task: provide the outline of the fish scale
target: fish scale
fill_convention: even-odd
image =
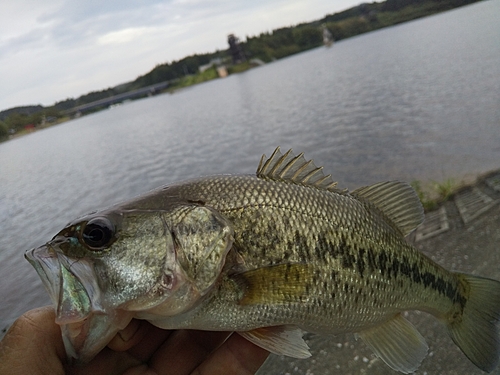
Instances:
[[[244,306],[230,304],[241,291],[233,288],[226,290],[223,282],[219,293],[228,299],[214,299],[213,305],[207,304],[199,312],[200,326],[194,319],[185,324],[214,329],[250,330],[260,326],[270,324],[268,316],[261,313],[263,305],[272,310],[273,325],[302,322],[300,326],[309,331],[336,333],[364,329],[389,318],[400,311],[418,308],[443,315],[448,312],[455,301],[441,297],[445,294],[442,284],[449,286],[455,294],[459,295],[457,278],[408,245],[381,214],[373,213],[374,209],[350,196],[291,184],[276,185],[273,181],[260,180],[253,176],[217,176],[174,187],[171,193],[182,200],[198,200],[224,214],[235,227],[235,248],[244,260],[247,271],[284,263],[310,265],[317,273],[311,272],[312,277],[301,280],[300,293],[288,294],[296,301],[266,299],[259,304]],[[441,284],[415,283],[407,269],[418,269],[421,274],[435,275]],[[283,303],[294,303],[287,314],[282,317]],[[248,190],[258,193],[244,199],[239,198]],[[205,316],[221,316],[210,325]],[[231,316],[235,319],[223,319]]]
[[[332,178],[300,154],[296,156],[290,150],[282,154],[278,147],[270,158],[263,156],[255,175],[224,175],[199,178],[164,187],[132,200],[86,216],[65,228],[47,245],[27,252],[26,256],[38,271],[58,311],[68,354],[88,362],[122,328],[133,318],[144,319],[161,328],[236,331],[250,341],[272,352],[299,358],[309,357],[310,353],[302,335],[303,330],[319,334],[354,332],[390,367],[404,373],[415,372],[429,349],[423,337],[401,314],[408,309],[426,311],[443,322],[452,338],[472,362],[485,371],[496,368],[500,354],[498,323],[500,319],[500,285],[498,281],[448,271],[416,250],[404,238],[423,221],[423,209],[414,190],[408,184],[395,181],[378,183],[349,192],[338,188]],[[73,316],[80,317],[81,321],[69,320]]]

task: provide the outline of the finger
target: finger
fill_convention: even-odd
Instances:
[[[153,354],[171,334],[171,331],[163,330],[153,326],[149,322],[141,320],[133,320],[130,324],[116,335],[108,345],[88,364],[83,367],[77,367],[67,368],[67,373],[71,375],[85,375],[90,374],[97,375],[101,374],[112,375],[120,374],[127,375],[155,375],[156,373],[149,369],[145,363],[149,360]]]
[[[24,374],[28,373],[37,374],[64,374],[63,363],[66,357],[59,326],[55,324],[55,316],[53,308],[49,307],[45,307],[32,310],[24,314],[16,320],[5,336],[0,345],[0,373],[19,374]]]
[[[147,365],[141,365],[128,370],[121,375],[158,375],[155,371],[151,370]]]
[[[172,334],[167,341],[154,355],[149,364],[152,369],[156,370],[159,375],[166,375],[173,374],[180,375],[189,374],[197,367],[216,349],[226,340],[230,332],[216,332],[188,330],[179,330]]]
[[[90,374],[95,375],[118,375],[129,369],[142,366],[140,361],[131,356],[126,352],[118,352],[106,347],[100,352],[97,355],[92,361],[84,365],[70,366],[66,366],[66,375],[86,375]]]
[[[130,355],[134,357],[143,362],[149,361],[154,354],[164,343],[169,337],[173,331],[169,330],[164,330],[154,326],[148,322],[144,322],[140,328],[141,332],[135,333],[143,337],[134,346],[127,351]]]
[[[108,344],[108,347],[116,351],[125,351],[131,348],[140,342],[144,337],[147,333],[148,329],[146,326],[147,322],[142,320],[131,319],[133,320],[122,330],[117,333]]]
[[[227,341],[204,362],[197,368],[193,371],[192,375],[217,375],[223,373],[226,375],[244,375],[255,374],[256,372],[264,362],[268,356],[269,352],[255,345],[237,334],[233,334]]]

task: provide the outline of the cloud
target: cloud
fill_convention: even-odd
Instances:
[[[110,32],[104,35],[98,37],[97,44],[109,44],[126,43],[134,41],[134,42],[138,39],[144,37],[145,34],[149,33],[153,33],[156,31],[152,28],[142,27],[137,27],[135,28],[129,28],[117,31]]]
[[[30,31],[40,23],[39,17],[48,11],[51,11],[59,6],[60,0],[46,0],[42,1],[34,0],[23,0],[21,1],[6,1],[0,2],[0,41],[4,41],[13,37],[22,35]]]
[[[331,1],[317,0],[256,0],[252,1],[236,0],[142,0],[79,1],[69,0],[17,0],[0,4],[0,75],[2,82],[0,89],[0,110],[14,106],[32,103],[52,104],[56,101],[112,86],[131,80],[151,70],[155,65],[180,59],[194,53],[203,53],[227,48],[226,36],[233,32],[242,39],[278,28],[316,19],[340,9],[345,9],[355,4],[356,0]]]

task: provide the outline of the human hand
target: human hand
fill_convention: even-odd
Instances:
[[[32,310],[24,314],[14,323],[0,343],[0,374],[5,375],[29,374],[38,375],[86,374],[97,375],[155,375],[174,374],[178,375],[247,374],[254,374],[266,359],[269,353],[246,340],[237,334],[226,332],[217,332],[186,330],[170,331],[157,328],[145,321],[134,320],[114,337],[107,347],[100,352],[90,363],[82,366],[72,366],[68,364],[59,326],[54,323],[55,317],[53,308],[45,307]]]

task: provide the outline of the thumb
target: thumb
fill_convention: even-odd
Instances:
[[[64,375],[64,369],[63,364],[66,356],[59,326],[55,322],[55,315],[52,307],[44,307],[31,310],[24,314],[16,320],[7,332],[0,344],[0,373],[7,375],[27,374],[40,375]]]

